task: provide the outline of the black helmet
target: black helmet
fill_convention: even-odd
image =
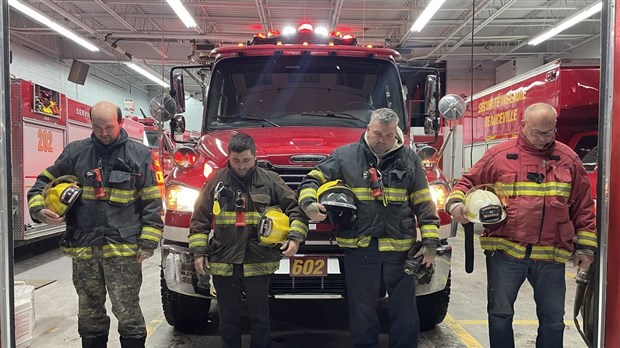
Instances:
[[[335,180],[323,184],[317,191],[318,202],[326,208],[329,221],[336,226],[345,225],[355,221],[356,217],[357,203],[357,199],[355,195],[348,185],[339,180]]]

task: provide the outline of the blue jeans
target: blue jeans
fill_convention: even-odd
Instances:
[[[377,239],[373,238],[369,246],[365,248],[345,248],[345,275],[348,301],[350,328],[354,348],[379,348],[380,321],[377,310],[381,279],[382,276],[388,295],[388,312],[390,324],[389,331],[389,348],[416,348],[419,334],[419,319],[415,297],[415,284],[412,277],[404,274],[403,263],[407,256],[407,252],[379,251]]]
[[[536,343],[536,348],[563,348],[564,311],[566,287],[565,278],[565,264],[552,262],[536,261],[529,259],[519,259],[513,258],[501,252],[492,252],[486,251],[487,273],[487,293],[488,303],[487,307],[489,326],[490,347],[495,348],[502,348],[515,347],[512,323],[514,315],[514,304],[521,286],[526,278],[533,288],[536,305],[536,311],[539,322]]]

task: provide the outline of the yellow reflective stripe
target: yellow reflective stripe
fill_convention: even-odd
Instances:
[[[82,189],[82,193],[80,197],[83,199],[98,200],[106,200],[110,197],[111,188],[104,188],[105,193],[105,197],[101,198],[95,198],[94,187],[90,186],[83,186]]]
[[[597,235],[595,233],[588,231],[577,231],[577,244],[578,244],[586,246],[598,247],[597,239]]]
[[[418,204],[429,201],[432,201],[432,197],[428,188],[427,188],[420,190],[416,191],[409,195],[409,198],[413,205],[417,205]]]
[[[407,191],[406,189],[398,188],[391,188],[388,187],[384,188],[384,195],[386,195],[389,201],[394,201],[403,202],[407,201]]]
[[[143,226],[141,232],[140,238],[143,239],[153,241],[157,243],[161,240],[163,233],[164,232],[156,228],[148,226]]]
[[[571,188],[571,184],[559,182],[546,182],[539,184],[532,182],[517,182],[513,183],[498,183],[506,194],[512,196],[551,196],[570,197]]]
[[[189,235],[189,248],[206,247],[208,244],[208,234],[198,233],[197,234],[193,234]]]
[[[93,252],[92,247],[67,247],[61,246],[61,250],[67,255],[73,258],[80,259],[89,259],[93,257]]]
[[[304,188],[300,191],[299,195],[298,202],[300,202],[304,199],[309,198],[313,198],[311,199],[316,200],[316,189],[312,188]]]
[[[298,232],[305,236],[307,235],[308,231],[308,226],[304,223],[298,220],[293,220],[291,223],[290,227],[289,232],[293,231]]]
[[[157,199],[162,197],[160,188],[157,186],[153,186],[151,187],[145,188],[141,190],[139,194],[142,200],[143,199],[144,200]]]
[[[52,181],[56,179],[46,168],[41,174],[46,177]]]
[[[137,197],[137,194],[136,190],[125,190],[113,188],[110,193],[109,200],[112,202],[124,203],[128,203],[132,201]]]
[[[231,276],[233,272],[233,266],[232,264],[220,263],[209,262],[210,269],[209,273],[213,275],[224,276]]]
[[[350,238],[336,237],[337,242],[340,247],[349,248],[366,247],[370,244],[371,238],[370,236],[364,236],[360,237]]]
[[[453,199],[463,201],[465,196],[465,193],[459,190],[454,190],[456,191],[452,191],[448,196],[448,201]]]
[[[248,263],[243,264],[243,271],[245,277],[261,275],[273,274],[279,267],[280,262],[278,260],[273,262],[258,263],[246,264]]]
[[[327,182],[327,181],[322,172],[316,169],[314,169],[307,174],[307,175],[317,180],[321,185]]]
[[[433,225],[422,225],[420,227],[422,238],[439,238],[439,229],[437,226]]]
[[[480,237],[479,239],[481,247],[486,250],[493,251],[502,251],[511,256],[520,259],[525,259],[526,247],[499,237]],[[533,246],[530,257],[533,260],[539,260],[559,262],[566,262],[572,254],[568,251],[551,246]]]
[[[366,187],[351,187],[352,192],[353,192],[360,201],[365,201],[374,200],[375,198],[371,196],[371,192],[370,188]]]
[[[413,238],[404,239],[384,238],[378,238],[378,243],[379,251],[409,251],[412,247],[414,242]]]
[[[124,257],[137,255],[138,249],[138,244],[107,244],[102,246],[102,251],[103,257],[113,257],[124,256]]]
[[[236,212],[222,211],[220,214],[215,216],[215,223],[222,225],[232,225],[236,223]],[[245,223],[249,225],[258,225],[261,215],[257,212],[245,212]]]
[[[39,194],[38,194],[34,196],[28,201],[28,208],[31,209],[34,207],[39,206],[45,207],[43,196]]]

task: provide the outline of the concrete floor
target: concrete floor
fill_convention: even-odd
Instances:
[[[36,324],[32,341],[32,348],[81,347],[80,339],[77,333],[77,296],[71,282],[71,260],[65,256],[50,241],[16,249],[15,280],[55,280],[54,282],[35,290],[35,304]],[[486,312],[486,281],[484,257],[476,242],[475,272],[467,275],[464,271],[463,237],[462,233],[449,242],[454,246],[452,276],[452,294],[448,317],[436,329],[421,334],[419,348],[440,347],[488,347]],[[321,347],[326,348],[351,346],[348,330],[346,302],[342,300],[273,300],[272,305],[273,348]],[[147,347],[220,347],[217,331],[217,318],[215,314],[211,325],[200,332],[185,334],[175,330],[164,320],[160,299],[159,276],[159,253],[146,261],[143,267],[144,279],[141,295],[141,303],[148,328]],[[516,314],[514,326],[517,347],[535,347],[537,324],[531,288],[527,282],[523,286],[516,304]],[[571,317],[567,314],[564,347],[578,348],[586,347],[574,326]],[[574,270],[571,264],[566,266],[567,294],[566,313],[572,313],[572,303],[575,291]],[[382,347],[387,347],[387,317],[383,301],[380,311],[383,322],[380,339]],[[112,320],[109,347],[120,347],[116,330],[116,322],[108,307]],[[245,345],[249,346],[248,336],[244,336]]]

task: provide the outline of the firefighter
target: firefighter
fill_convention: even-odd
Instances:
[[[550,104],[538,103],[526,107],[519,137],[490,148],[468,173],[461,178],[448,197],[447,206],[453,217],[462,223],[467,223],[467,207],[463,203],[466,191],[478,184],[497,183],[507,196],[506,219],[499,223],[487,225],[479,239],[486,256],[489,334],[491,347],[514,347],[514,335],[512,324],[514,313],[514,303],[523,282],[527,279],[533,288],[539,325],[536,347],[563,347],[565,291],[565,262],[574,255],[575,266],[588,270],[598,246],[593,203],[588,176],[578,156],[567,146],[555,140],[557,112]]]
[[[93,132],[90,138],[69,143],[55,163],[41,173],[28,193],[29,211],[34,221],[55,224],[66,222],[67,226],[61,245],[62,251],[72,258],[73,282],[79,298],[78,331],[82,339],[82,347],[107,347],[110,319],[105,309],[106,289],[112,303],[112,310],[118,320],[121,347],[144,347],[147,333],[144,319],[139,304],[139,293],[142,282],[142,262],[153,254],[161,238],[163,229],[161,193],[155,179],[150,148],[129,140],[126,132],[122,128],[122,114],[120,108],[112,103],[103,101],[94,105],[90,112]],[[74,175],[82,189],[81,194],[63,217],[51,210],[57,203],[47,207],[43,192],[46,184],[64,175]]]
[[[378,347],[380,325],[377,313],[377,302],[380,295],[380,283],[383,278],[388,293],[390,325],[389,334],[390,347],[416,347],[419,334],[419,319],[415,297],[415,284],[413,276],[404,273],[404,264],[416,239],[416,225],[419,225],[424,246],[415,256],[423,256],[422,263],[427,267],[433,263],[439,240],[439,218],[431,196],[423,167],[419,158],[410,148],[403,146],[403,133],[398,127],[398,116],[392,109],[382,108],[372,112],[370,121],[359,142],[337,148],[302,180],[299,190],[299,203],[310,219],[316,221],[326,220],[328,209],[317,201],[317,191],[323,185],[334,180],[342,180],[357,196],[356,218],[353,222],[336,225],[336,240],[344,250],[345,278],[349,312],[350,328],[354,347]]]
[[[278,269],[282,255],[294,256],[308,232],[307,219],[298,207],[296,195],[276,173],[256,166],[256,147],[253,139],[245,133],[237,133],[231,137],[228,146],[228,157],[227,166],[212,174],[205,183],[196,201],[190,224],[189,247],[194,256],[194,266],[199,278],[211,274],[217,296],[220,320],[219,329],[223,348],[241,348],[241,335],[242,297],[245,293],[250,320],[251,347],[260,348],[271,347],[269,308],[269,292],[271,275]],[[277,206],[289,219],[288,234],[285,241],[274,246],[261,243],[258,232],[262,215],[276,217],[265,212]],[[210,240],[208,235],[213,226],[214,233]]]

